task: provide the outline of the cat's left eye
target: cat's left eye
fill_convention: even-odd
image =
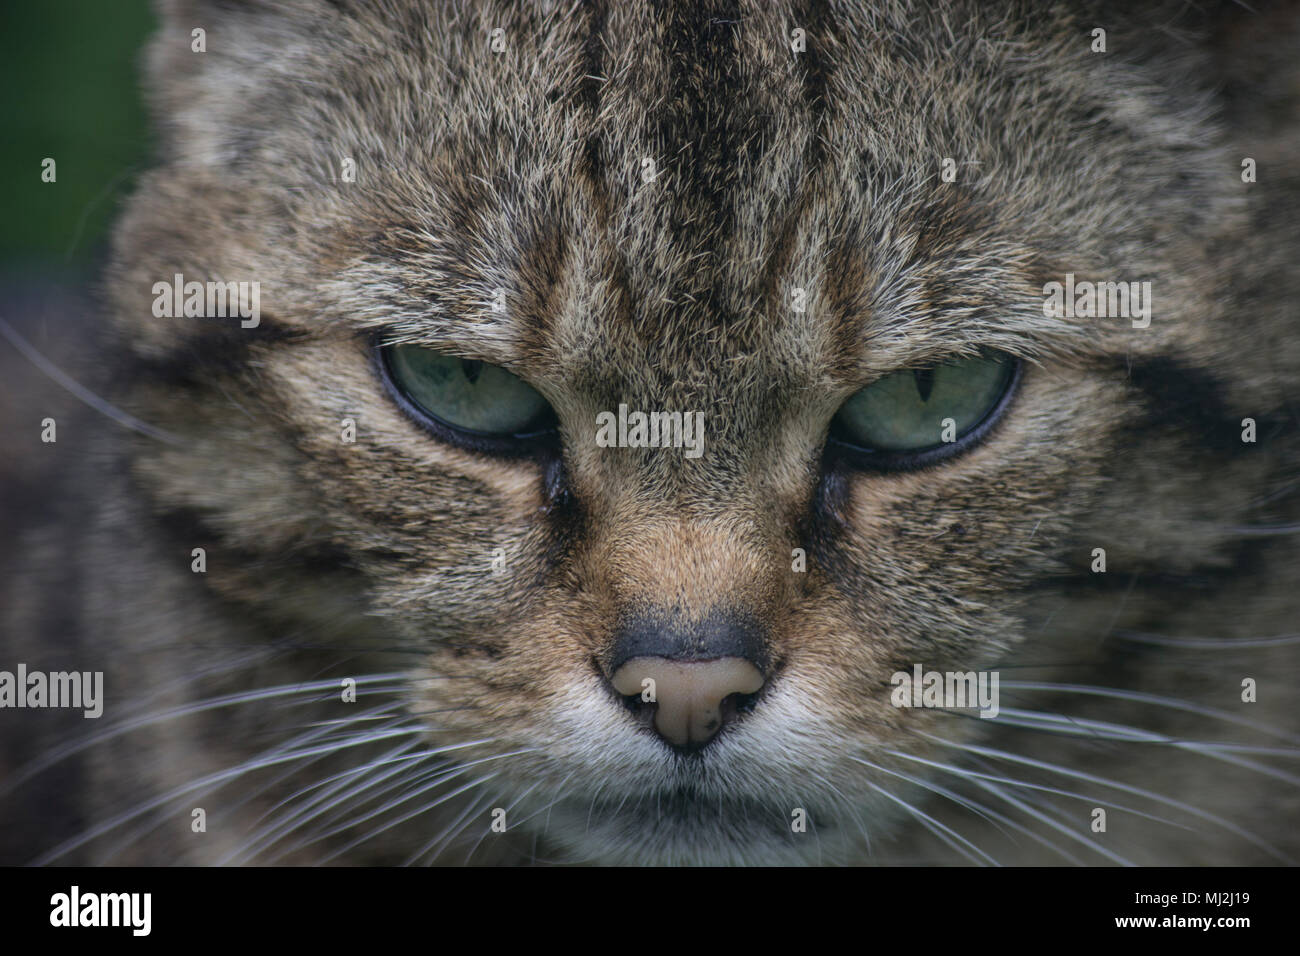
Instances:
[[[916,467],[946,458],[978,441],[999,417],[1018,380],[1019,362],[1009,355],[991,352],[920,368],[902,370],[884,377],[851,396],[840,409],[832,423],[831,440],[861,464],[888,471]]]
[[[390,384],[406,409],[444,438],[492,451],[510,450],[510,443],[528,442],[554,430],[554,413],[544,397],[520,378],[502,367],[414,345],[398,345],[380,348],[380,360]]]

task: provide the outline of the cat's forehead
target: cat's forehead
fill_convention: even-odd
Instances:
[[[282,8],[233,11],[227,27],[241,41],[216,47],[205,59],[161,62],[174,70],[197,70],[189,84],[169,79],[173,159],[156,202],[186,204],[207,169],[232,214],[190,229],[182,212],[170,211],[198,258],[225,255],[229,273],[243,264],[267,278],[267,306],[285,321],[339,323],[529,371],[534,378],[572,383],[644,367],[700,380],[843,385],[975,347],[1003,348],[1027,356],[1075,351],[1098,330],[1043,314],[1043,285],[1067,272],[1136,281],[1157,271],[1165,242],[1223,214],[1216,208],[1175,203],[1164,187],[1189,175],[1179,156],[1205,147],[1212,137],[1190,124],[1170,152],[1167,127],[1143,122],[1142,96],[1118,99],[1082,43],[1051,18],[995,16],[976,3],[962,12],[853,4],[792,8],[778,3],[432,4],[410,0],[375,5],[300,1]],[[245,211],[256,202],[269,211],[260,221]]]
[[[390,281],[410,299],[399,333],[415,341],[473,339],[487,358],[531,360],[565,376],[619,361],[675,367],[738,362],[752,373],[819,379],[857,362],[868,344],[883,367],[965,345],[949,320],[927,332],[926,315],[961,313],[971,343],[988,334],[1006,334],[1008,314],[1034,319],[1030,254],[1000,230],[988,194],[941,181],[943,141],[962,121],[936,94],[951,83],[970,82],[959,51],[935,45],[933,66],[861,11],[825,12],[807,21],[777,4],[723,9],[701,4],[617,5],[539,19],[480,19],[456,25],[467,35],[440,68],[456,78],[422,90],[430,128],[423,153],[390,162],[381,227],[368,234]],[[391,154],[394,131],[375,135]],[[379,122],[409,123],[378,110]]]

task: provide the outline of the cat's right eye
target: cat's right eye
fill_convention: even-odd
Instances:
[[[556,417],[544,397],[514,374],[501,367],[414,345],[383,346],[379,351],[380,365],[398,401],[412,414],[442,436],[491,451],[517,451],[554,431]]]

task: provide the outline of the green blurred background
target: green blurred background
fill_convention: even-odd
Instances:
[[[92,278],[102,256],[104,238],[123,195],[129,190],[135,175],[149,162],[150,145],[139,85],[143,46],[155,27],[154,11],[146,0],[4,0],[0,5],[0,68],[4,147],[0,157],[0,272],[13,276],[39,274],[75,284]],[[57,182],[41,182],[42,159],[52,157],[57,163]]]

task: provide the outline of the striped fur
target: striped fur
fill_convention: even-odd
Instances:
[[[108,285],[120,403],[183,443],[105,442],[122,469],[104,486],[82,607],[85,654],[106,663],[120,712],[284,685],[314,688],[294,709],[255,701],[122,736],[89,751],[92,823],[271,751],[320,721],[353,719],[369,707],[424,746],[464,748],[378,782],[388,738],[179,795],[49,858],[216,862],[590,861],[638,863],[927,862],[1240,863],[1294,858],[1297,642],[1257,643],[1294,630],[1296,550],[1296,514],[1295,214],[1295,94],[1273,74],[1294,67],[1298,21],[1284,6],[1254,14],[1181,5],[624,2],[576,4],[174,0],[150,52],[150,85],[163,151],[120,219]],[[696,759],[677,758],[643,732],[602,682],[613,631],[630,614],[669,605],[696,619],[735,609],[756,621],[776,670],[757,705]],[[844,399],[883,375],[983,348],[1003,349],[1027,363],[1013,405],[985,442],[954,459],[911,474],[863,474],[826,452],[827,425]],[[449,446],[420,429],[385,395],[370,360],[372,342],[421,344],[509,367],[547,396],[561,421],[561,458],[504,460]],[[889,706],[889,675],[918,662],[935,669],[999,668],[1007,714],[992,722]],[[172,274],[263,283],[258,331],[151,317],[151,284]],[[623,402],[633,408],[705,411],[705,456],[595,446],[594,416]],[[1042,286],[1064,275],[1154,283],[1152,325],[1044,316]],[[287,817],[307,787],[362,768],[375,785]],[[391,672],[405,676],[348,704],[312,683]],[[216,823],[194,835],[183,824],[200,804]],[[186,678],[239,653],[257,663]],[[1259,679],[1259,703],[1240,702],[1241,678]],[[1259,183],[1242,184],[1241,157],[1258,158]],[[192,27],[207,27],[207,54],[189,52]],[[188,553],[206,547],[208,573],[191,574]],[[1096,25],[1108,28],[1108,54],[1088,49]],[[1110,808],[1106,834],[1089,830],[1096,806]],[[1239,440],[1244,417],[1259,423],[1255,445]],[[1093,548],[1106,548],[1107,573],[1090,572]],[[490,831],[492,809],[506,809],[507,834]],[[808,812],[808,833],[790,831],[795,808]],[[356,444],[340,442],[341,420],[357,423]]]

